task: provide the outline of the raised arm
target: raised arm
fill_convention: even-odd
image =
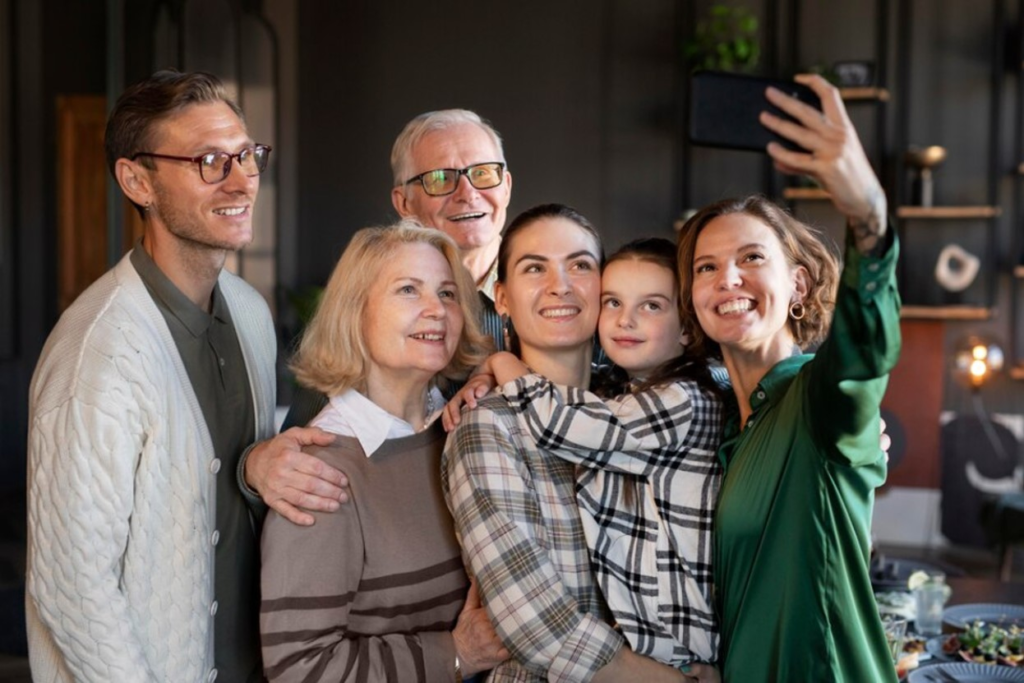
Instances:
[[[773,88],[766,91],[767,99],[794,118],[796,122],[784,120],[767,112],[761,114],[761,124],[804,147],[807,152],[790,150],[777,143],[770,143],[767,150],[779,170],[785,173],[810,175],[827,191],[835,207],[846,216],[856,249],[862,254],[879,256],[884,248],[883,237],[887,230],[887,201],[879,181],[869,162],[837,89],[818,75],[798,75],[795,80],[810,87],[821,98],[822,112]]]
[[[690,434],[694,411],[689,391],[696,385],[674,382],[651,389],[610,399],[603,399],[590,392],[574,388],[557,386],[541,375],[529,374],[503,385],[501,389],[513,410],[523,416],[538,446],[574,463],[587,467],[647,476],[654,468],[668,466],[677,462]],[[712,402],[703,422],[712,421],[716,430],[720,424],[719,402]]]

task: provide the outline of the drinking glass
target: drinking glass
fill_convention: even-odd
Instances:
[[[882,619],[887,642],[894,665],[897,664],[901,656],[907,628],[907,620],[901,617],[890,615],[883,615]]]
[[[922,636],[929,637],[941,634],[942,630],[942,621],[944,605],[949,596],[949,589],[946,585],[944,574],[937,572],[930,572],[925,580],[913,590],[916,606],[915,631]]]

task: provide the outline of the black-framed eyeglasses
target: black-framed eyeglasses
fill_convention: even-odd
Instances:
[[[266,169],[272,148],[268,145],[256,144],[233,154],[222,151],[211,152],[194,157],[190,157],[144,152],[135,153],[131,158],[133,162],[139,157],[148,157],[189,162],[197,164],[202,180],[209,184],[215,184],[224,181],[230,174],[233,161],[237,161],[244,174],[249,177],[259,176]]]
[[[460,169],[447,168],[431,170],[417,175],[405,181],[403,185],[419,182],[427,196],[444,196],[454,193],[457,188],[460,177],[464,175],[472,186],[479,190],[489,189],[500,185],[503,181],[505,164],[501,162],[488,162],[471,165]]]

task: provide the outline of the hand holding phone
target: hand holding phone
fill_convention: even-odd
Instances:
[[[793,81],[740,75],[722,72],[700,71],[691,77],[689,138],[693,144],[764,152],[769,142],[774,141],[792,150],[805,151],[799,145],[770,131],[760,123],[759,116],[762,111],[767,111],[783,119],[794,120],[766,99],[765,92],[769,85],[821,111],[822,105],[819,97],[807,86]]]

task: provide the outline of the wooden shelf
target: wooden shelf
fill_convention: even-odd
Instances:
[[[902,206],[897,208],[897,217],[901,218],[922,219],[972,219],[991,218],[1001,215],[1001,208],[996,206],[940,206],[936,207]]]
[[[845,101],[874,101],[887,102],[890,98],[890,94],[888,90],[884,88],[872,87],[849,87],[847,88],[839,88],[841,98]]]
[[[972,306],[914,306],[904,305],[901,309],[901,317],[905,319],[966,320],[986,320],[992,317],[992,309]]]
[[[1024,380],[1024,363],[1021,363],[1009,369],[1009,375],[1012,379],[1017,380]]]
[[[812,187],[791,187],[783,189],[783,198],[790,200],[826,200],[830,199],[829,193],[822,188]]]

